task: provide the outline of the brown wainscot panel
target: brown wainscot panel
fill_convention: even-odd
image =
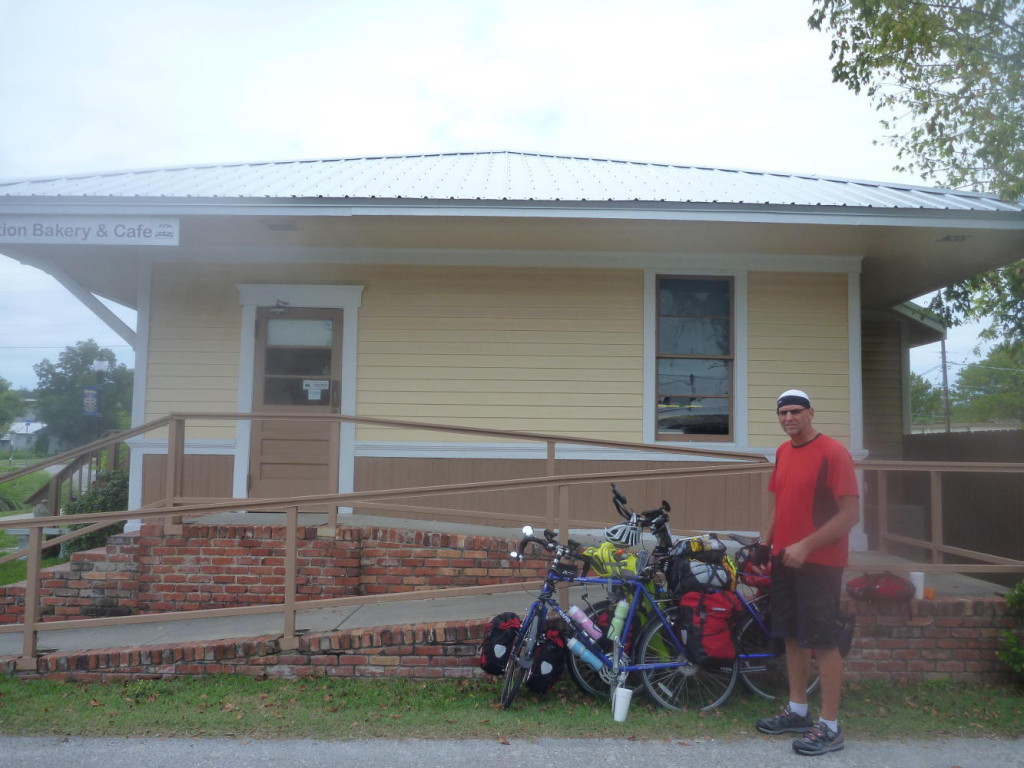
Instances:
[[[215,499],[232,497],[233,455],[185,454],[183,466],[183,496],[187,498]],[[143,486],[142,501],[143,505],[154,503],[164,498],[164,481],[167,459],[165,454],[146,454],[143,459]]]

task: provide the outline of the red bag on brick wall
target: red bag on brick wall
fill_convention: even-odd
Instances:
[[[848,581],[847,590],[854,598],[879,601],[908,600],[914,596],[915,589],[912,583],[906,579],[887,571],[882,573],[868,573]]]

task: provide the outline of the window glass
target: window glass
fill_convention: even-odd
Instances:
[[[659,354],[686,355],[728,355],[730,351],[730,325],[728,319],[663,317],[659,319]]]
[[[269,318],[267,326],[267,346],[302,346],[325,347],[330,348],[332,344],[332,321],[319,319]]]
[[[679,439],[684,436],[724,439],[732,434],[732,280],[728,278],[660,277],[657,290],[657,389],[656,434],[663,439]]]
[[[731,283],[725,280],[682,277],[678,278],[661,278],[658,291],[659,315],[708,316],[729,316],[731,312]]]
[[[267,348],[266,353],[266,374],[274,375],[329,376],[331,369],[331,349],[291,348]]]
[[[677,395],[729,397],[731,363],[721,360],[682,359],[663,359],[658,361],[658,392],[665,395]]]
[[[264,381],[264,404],[273,405],[325,406],[331,403],[330,381],[326,379],[313,379],[274,377],[266,377]]]
[[[263,390],[264,405],[292,405],[323,406],[331,403],[331,384],[333,328],[331,320],[270,317],[267,323],[267,340],[265,351]]]

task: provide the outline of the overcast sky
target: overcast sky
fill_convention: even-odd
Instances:
[[[131,0],[0,0],[0,180],[182,165],[440,152],[507,150],[922,183],[917,177],[894,173],[895,151],[873,143],[883,134],[869,101],[831,82],[828,37],[807,28],[810,0],[542,0],[360,0]],[[51,278],[0,255],[0,376],[20,387],[35,387],[34,364],[87,337],[113,349],[121,362],[133,364],[132,350]],[[971,359],[975,328],[952,331],[947,346],[953,378],[957,365]],[[941,377],[937,344],[913,353],[913,368],[935,382]],[[134,313],[118,312],[134,326]]]

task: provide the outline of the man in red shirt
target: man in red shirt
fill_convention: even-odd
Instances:
[[[859,521],[859,489],[851,455],[841,443],[813,429],[814,410],[807,394],[799,390],[787,390],[777,399],[777,412],[781,427],[790,438],[776,451],[776,460],[769,487],[775,496],[775,505],[767,538],[773,553],[771,602],[773,635],[785,640],[790,702],[779,715],[757,721],[758,730],[767,734],[803,733],[793,744],[794,751],[809,756],[843,749],[844,741],[838,720],[844,661],[838,648],[838,614],[843,571],[848,559],[848,533]],[[821,681],[821,714],[817,723],[808,715],[807,688],[815,658]]]

